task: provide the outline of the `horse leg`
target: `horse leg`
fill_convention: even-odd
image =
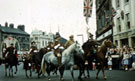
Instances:
[[[9,78],[10,76],[10,70],[11,68],[9,66]]]
[[[15,74],[16,74],[18,70],[17,65],[15,65],[16,70]]]
[[[64,81],[63,76],[64,70],[64,66],[63,66],[59,69],[60,75],[60,81]]]
[[[99,65],[98,68],[98,72],[96,74],[96,79],[98,79],[98,75],[101,69],[101,65]]]
[[[48,75],[48,80],[50,81],[51,80],[50,75],[50,65],[48,65],[46,69],[46,71]]]
[[[27,78],[29,78],[28,74],[27,73],[27,69],[25,69],[25,73]]]
[[[80,67],[80,72],[78,78],[80,81],[83,81],[81,77],[83,73],[83,69],[84,68]]]
[[[7,68],[8,68],[6,64],[5,65],[5,75],[7,78]]]
[[[102,70],[103,76],[106,81],[107,77],[104,72],[104,66],[102,66]]]
[[[10,68],[12,75],[12,79],[13,77],[13,67],[11,65]]]
[[[32,77],[32,70],[30,66],[30,77]]]
[[[72,77],[72,81],[75,81],[74,78],[73,66],[71,66],[70,69]]]
[[[90,76],[89,71],[89,67],[87,65],[87,75],[88,79]]]

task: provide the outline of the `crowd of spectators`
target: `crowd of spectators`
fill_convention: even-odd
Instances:
[[[106,55],[107,55],[108,61],[108,66],[109,70],[112,70],[113,62],[113,57],[111,56],[116,55],[120,56],[117,58],[119,60],[116,62],[119,62],[117,66],[120,68],[118,69],[129,70],[131,67],[132,69],[132,64],[135,63],[135,48],[131,48],[127,46],[123,46],[122,48],[112,48],[108,49],[108,51]]]

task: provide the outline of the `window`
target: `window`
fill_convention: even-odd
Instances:
[[[120,1],[118,0],[116,0],[116,6],[117,8],[120,7]]]
[[[42,45],[44,46],[44,41],[42,41]]]
[[[121,32],[121,25],[120,18],[117,18],[117,20],[118,32]]]
[[[128,29],[130,29],[130,14],[128,14],[130,13],[126,14],[126,24]]]
[[[125,0],[125,3],[129,2],[129,0]]]
[[[35,40],[38,40],[38,37],[35,37]]]

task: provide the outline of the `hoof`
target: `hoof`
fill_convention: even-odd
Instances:
[[[30,78],[28,76],[25,77]]]
[[[77,78],[81,81],[82,81],[84,80],[80,77]]]
[[[97,80],[100,80],[98,79],[100,78],[96,77]]]
[[[17,72],[13,73],[16,74],[16,73]]]
[[[107,77],[104,77],[104,80],[107,80]]]
[[[64,81],[63,77],[62,79],[61,77],[60,81]]]
[[[50,79],[49,77],[48,81],[52,80]]]

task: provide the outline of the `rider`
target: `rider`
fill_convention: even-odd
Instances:
[[[46,48],[48,52],[52,50],[53,49],[52,46],[52,42],[48,42],[48,46],[47,44]]]
[[[58,62],[58,65],[60,68],[61,64],[61,56],[60,49],[61,45],[60,38],[61,38],[59,33],[57,31],[55,41],[53,42],[54,54],[57,58]]]
[[[74,43],[74,37],[75,36],[71,35],[70,34],[69,39],[65,44],[65,46],[64,44],[65,48],[67,48]]]
[[[90,51],[91,57],[93,57],[96,61],[96,55],[97,45],[98,45],[97,41],[93,39],[93,34],[89,33],[89,37],[87,42],[89,42],[91,46],[89,50],[92,50]],[[87,56],[89,55],[89,53],[84,55],[85,57],[85,64],[88,64],[88,60]],[[96,44],[92,43],[95,42],[96,42]]]
[[[4,53],[3,52],[3,57],[7,58],[6,59],[10,58],[10,55],[15,54],[16,56],[16,60],[18,60],[17,55],[17,51],[15,47],[14,48],[13,43],[11,43],[11,45],[7,48],[6,49]],[[17,64],[18,64],[18,63],[17,62]]]

